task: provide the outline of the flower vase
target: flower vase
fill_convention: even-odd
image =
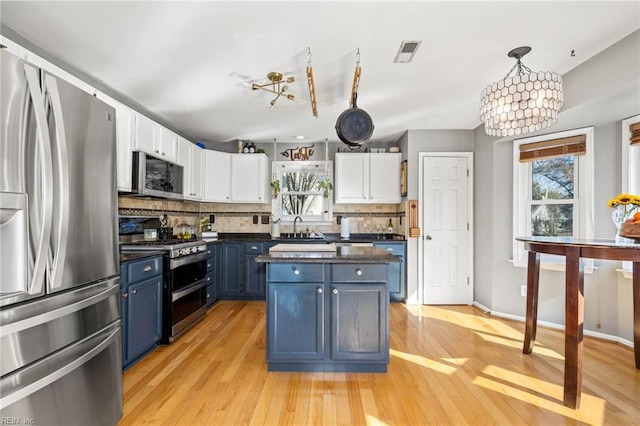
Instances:
[[[616,227],[616,232],[615,239],[617,240],[621,238],[620,235],[620,231],[622,224],[624,221],[624,210],[622,206],[618,206],[613,209],[612,216],[612,218],[613,222]]]

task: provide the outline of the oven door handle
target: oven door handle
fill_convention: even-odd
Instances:
[[[197,254],[193,254],[179,258],[170,260],[170,269],[174,269],[178,267],[201,261],[207,258],[206,250]]]
[[[207,282],[203,279],[179,291],[175,292],[172,293],[172,302],[174,302],[179,299],[200,289],[204,287],[206,287]]]

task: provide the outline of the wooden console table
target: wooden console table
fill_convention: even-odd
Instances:
[[[536,336],[540,253],[566,256],[565,345],[564,388],[564,405],[575,409],[579,408],[582,382],[582,370],[584,303],[583,258],[601,259],[633,262],[633,309],[635,366],[640,370],[640,243],[631,243],[616,242],[612,239],[581,239],[569,237],[519,237],[515,239],[523,242],[528,253],[527,299],[525,337],[522,353],[531,354]]]

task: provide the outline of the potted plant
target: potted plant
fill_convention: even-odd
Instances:
[[[333,190],[333,185],[330,179],[329,178],[325,178],[319,181],[319,187],[323,190],[323,194],[324,198],[328,198],[329,197],[329,193]]]
[[[279,180],[275,180],[270,183],[272,194],[272,198],[277,198],[280,191],[280,182]]]

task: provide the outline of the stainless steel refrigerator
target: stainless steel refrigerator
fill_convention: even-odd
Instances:
[[[2,423],[81,425],[116,424],[122,415],[122,366],[119,289],[119,261],[117,241],[117,202],[115,169],[115,112],[110,106],[49,73],[35,67],[4,50],[0,50],[0,408]]]

